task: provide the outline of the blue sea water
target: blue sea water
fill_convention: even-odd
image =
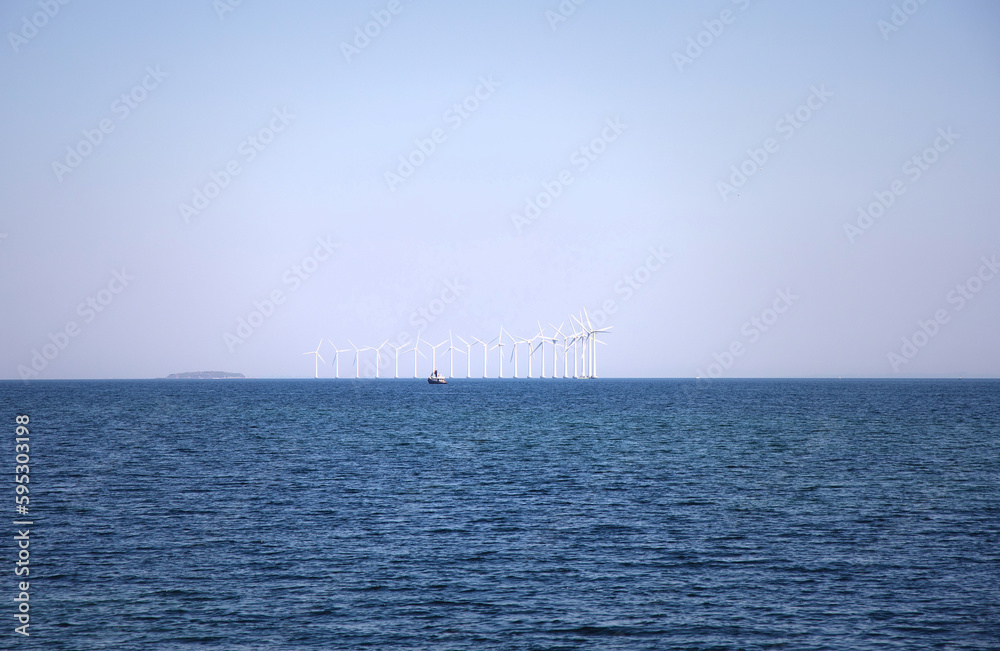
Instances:
[[[1000,381],[661,380],[454,380],[444,387],[419,380],[0,382],[0,405],[12,439],[15,413],[31,418],[31,637],[16,635],[13,482],[9,481],[0,612],[4,648],[68,650],[249,649],[998,649],[1000,640]],[[8,479],[14,474],[13,445],[3,454]]]

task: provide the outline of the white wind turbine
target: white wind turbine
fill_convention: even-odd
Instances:
[[[489,344],[493,343],[493,341],[496,341],[496,338],[487,342],[477,338],[474,338],[473,341],[477,342],[483,346],[484,359],[483,378],[487,378],[487,355]]]
[[[436,349],[449,342],[447,340],[442,342],[437,345],[428,344],[432,349],[432,367],[436,372]]]
[[[597,344],[606,345],[605,343],[598,340],[597,335],[603,332],[607,332],[614,326],[609,326],[605,328],[594,329],[585,308],[583,313],[587,323],[588,337],[590,339],[589,350],[589,368],[590,370],[589,377],[593,378],[597,378]]]
[[[583,325],[583,315],[582,312],[579,319],[570,314],[570,317],[580,325],[580,332],[576,337],[581,343],[581,348],[583,348],[583,355],[580,360],[583,372],[583,375],[578,377],[587,378],[591,376],[587,373],[587,345],[590,340],[590,334],[587,330],[587,326]],[[574,357],[573,364],[573,370],[575,376],[576,368],[576,360]],[[574,342],[573,347],[573,355],[576,356],[576,345]]]
[[[522,342],[526,342],[526,340],[518,337],[514,337],[509,331],[507,334],[512,343],[512,352],[511,359],[513,363],[514,367],[514,372],[513,377],[518,379],[517,350],[517,345]],[[530,351],[530,345],[529,347],[529,353]]]
[[[607,326],[609,327],[593,330],[591,334],[593,339],[592,350],[591,374],[593,378],[597,378],[597,344],[603,345],[607,345],[606,343],[598,340],[597,335],[600,333],[607,332],[614,326]]]
[[[376,353],[375,372],[375,376],[377,380],[379,377],[380,355],[380,350],[388,344],[388,339],[381,344],[377,347],[369,347],[369,349],[374,350]]]
[[[400,350],[403,346],[397,346],[390,343],[388,346],[394,350],[394,378],[398,380],[398,370],[399,356]]]
[[[525,343],[527,347],[528,353],[527,357],[528,361],[528,373],[527,377],[532,379],[532,358],[534,353],[539,348],[536,346],[533,351],[532,347],[532,343],[538,338],[536,336],[529,339],[522,339],[523,343]]]
[[[333,362],[335,366],[335,378],[339,378],[339,354],[343,352],[349,352],[350,349],[342,349],[344,350],[337,349],[333,342],[328,339],[328,342],[334,350],[334,357]]]
[[[570,355],[568,351],[570,344],[572,341],[572,333],[563,334],[563,343],[564,359],[563,378],[569,377],[568,368],[568,362],[570,358]]]
[[[562,322],[558,328],[550,323],[550,327],[552,327],[554,331],[554,335],[551,339],[553,351],[553,365],[552,378],[557,378],[557,347],[558,337],[562,337],[564,342],[564,372],[563,377],[565,377],[565,337],[561,331],[561,327],[565,324]]]
[[[321,339],[315,351],[308,351],[301,354],[308,355],[315,355],[315,378],[318,379],[318,366],[319,362],[322,358],[319,352],[322,344],[322,339]]]
[[[543,332],[543,328],[538,321],[539,329],[539,334],[536,336],[539,340],[539,344],[536,348],[536,350],[541,349],[540,370],[540,378],[544,378],[545,363],[544,350],[544,344],[546,343],[546,339]]]
[[[497,343],[493,347],[493,349],[498,349],[498,357],[499,369],[498,378],[502,378],[502,367],[503,351],[502,349],[505,344],[504,344],[502,339],[504,331],[503,327],[501,325],[500,333],[496,339]]]
[[[366,350],[370,350],[370,347],[366,347],[360,349],[356,346],[349,340],[348,340],[351,346],[355,352],[354,364],[356,371],[355,379],[359,378],[359,353]]]
[[[448,339],[449,346],[446,350],[449,354],[449,378],[454,378],[453,363],[453,359],[454,353],[456,349],[454,345],[451,331],[449,329],[449,341]],[[457,350],[461,353],[460,349]]]
[[[467,366],[467,374],[466,378],[471,378],[471,344],[459,336],[460,341],[466,346]]]
[[[581,378],[579,367],[580,359],[580,343],[582,339],[582,335],[574,331],[573,340],[574,361],[573,378]]]
[[[418,355],[426,357],[419,349],[420,339],[420,334],[418,333],[417,340],[412,348],[403,352],[407,352],[414,351],[414,365],[413,378],[417,378],[417,357]]]
[[[574,363],[573,374],[572,378],[579,378],[578,363],[579,359],[578,344],[583,334],[577,332],[574,325],[574,330],[570,335],[567,344],[571,342],[573,347],[573,359]],[[571,324],[575,318],[570,314]]]
[[[605,328],[598,329],[594,329],[585,308],[583,313],[587,323],[588,337],[590,339],[589,350],[589,367],[590,371],[589,378],[597,378],[597,344],[606,345],[605,343],[598,340],[597,335],[603,332],[607,332],[614,326],[609,326]]]
[[[581,373],[578,377],[586,377],[587,373],[586,364],[586,330],[582,323],[582,312],[579,319],[572,315],[570,316],[577,323],[574,327],[574,332],[576,339],[574,343],[574,356],[580,358]],[[578,350],[577,342],[579,342],[581,350]],[[576,358],[574,361],[574,368],[576,371]],[[576,332],[577,325],[580,329],[580,332]]]

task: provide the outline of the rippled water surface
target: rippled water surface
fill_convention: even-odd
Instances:
[[[1000,641],[1000,381],[584,381],[580,380],[455,380],[443,387],[410,380],[52,382],[0,383],[0,400],[12,439],[15,412],[31,416],[31,638],[14,637],[13,571],[3,571],[5,638],[17,648],[88,649],[997,649]],[[8,535],[7,562],[17,555]],[[4,461],[13,472],[11,446]]]

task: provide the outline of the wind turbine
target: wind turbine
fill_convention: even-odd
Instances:
[[[582,340],[582,369],[583,375],[580,377],[588,378],[588,344],[590,337],[587,327],[583,323],[583,318],[582,313],[579,319],[571,315],[572,319],[576,320],[582,332],[577,337]],[[574,344],[574,354],[576,354],[576,347]],[[574,367],[576,370],[576,360],[574,360]]]
[[[337,349],[333,342],[327,339],[334,351],[335,376],[335,378],[339,378],[339,354],[342,352],[348,352],[350,349],[345,349],[343,350]]]
[[[398,379],[398,365],[399,349],[400,347],[393,344],[385,344],[389,347],[393,349],[394,353],[394,379]]]
[[[499,369],[498,378],[502,378],[502,367],[503,351],[502,349],[504,345],[502,338],[504,331],[501,325],[500,333],[496,339],[497,343],[493,347],[494,349],[498,349],[498,357]]]
[[[418,354],[422,356],[427,357],[419,350],[420,338],[419,332],[416,342],[411,350],[414,352],[414,372],[413,377],[417,379],[417,358]],[[403,352],[409,352],[408,350]]]
[[[453,343],[453,339],[451,331],[449,329],[449,338],[448,342],[450,347],[445,351],[449,353],[450,362],[449,360],[450,365],[449,370],[449,378],[454,378],[453,369],[453,359],[455,348]]]
[[[315,351],[308,351],[301,354],[308,355],[315,355],[315,378],[318,379],[318,363],[322,358],[319,352],[322,344],[322,339],[321,339]]]
[[[512,352],[511,359],[513,363],[514,367],[514,373],[513,377],[518,378],[517,362],[517,358],[516,354],[517,350],[517,345],[521,342],[517,340],[525,341],[520,338],[515,338],[512,334],[508,332],[507,334],[512,343]],[[529,353],[530,351],[530,345],[529,347]]]
[[[531,377],[531,359],[534,354],[540,350],[541,350],[540,372],[539,378],[544,378],[544,349],[545,339],[536,337],[531,340],[539,339],[539,343],[532,350],[529,345],[529,377]]]
[[[533,353],[532,346],[532,342],[536,340],[538,336],[527,339],[521,338],[522,343],[523,343],[527,346],[528,352],[527,358],[528,360],[528,376],[529,380],[532,376],[532,359]],[[537,350],[537,345],[534,349]]]
[[[597,344],[601,344],[603,346],[607,346],[607,344],[597,338],[597,334],[601,332],[606,332],[615,326],[609,326],[606,328],[601,328],[593,331],[594,339],[594,347],[593,354],[594,358],[591,374],[595,377],[597,377]]]
[[[585,344],[585,340],[582,334],[576,333],[574,337],[573,347],[574,351],[574,378],[578,379],[584,377],[586,373],[586,370],[583,357],[584,353],[581,349]]]
[[[348,340],[355,352],[354,365],[355,365],[356,373],[355,377],[359,379],[359,352],[370,349],[370,347],[362,348],[360,349],[356,346],[349,340]]]
[[[572,340],[572,333],[562,334],[563,338],[564,363],[563,374],[563,378],[569,377],[568,370],[568,362],[570,358],[568,351],[568,349]]]
[[[375,375],[376,379],[380,378],[379,377],[380,355],[380,350],[388,344],[388,339],[381,344],[377,347],[373,348],[369,348],[376,352]]]
[[[579,357],[578,344],[583,334],[576,331],[576,326],[573,325],[574,329],[571,335],[569,341],[571,341],[573,346],[573,357],[574,365],[573,378],[579,378],[578,365]],[[576,319],[570,314],[571,324]]]
[[[597,344],[603,345],[607,345],[606,343],[598,340],[597,335],[600,333],[607,332],[614,326],[607,326],[609,327],[593,330],[592,333],[593,343],[591,352],[592,358],[591,374],[593,378],[597,378]]]
[[[594,329],[585,308],[584,307],[583,313],[587,323],[588,337],[590,341],[589,346],[589,376],[592,380],[597,377],[596,367],[597,353],[597,344],[607,345],[603,342],[599,342],[596,335],[600,332],[607,332],[612,326],[600,329]]]
[[[497,339],[490,340],[489,342],[485,342],[482,340],[474,337],[473,341],[477,342],[483,346],[484,359],[483,378],[487,378],[487,353],[489,344],[493,343]]]
[[[432,345],[428,344],[432,349],[432,364],[433,370],[436,370],[436,349],[441,346],[449,342],[447,340],[442,342],[437,345]]]
[[[471,344],[459,336],[460,341],[465,344],[466,348],[467,364],[467,374],[466,378],[471,378]]]
[[[537,337],[540,341],[539,345],[536,348],[537,351],[541,347],[540,372],[540,378],[544,378],[545,363],[544,352],[544,345],[546,341],[543,331],[542,327],[538,321],[539,329],[539,333]]]
[[[564,324],[564,322],[557,328],[550,323],[550,327],[554,329],[554,335],[552,339],[553,355],[553,365],[552,378],[557,378],[557,343],[558,339],[556,335],[562,337],[564,341],[564,378],[565,376],[565,337],[561,331],[561,328]]]

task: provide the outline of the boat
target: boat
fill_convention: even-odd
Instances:
[[[448,384],[444,376],[439,374],[436,368],[428,378],[428,384]]]

